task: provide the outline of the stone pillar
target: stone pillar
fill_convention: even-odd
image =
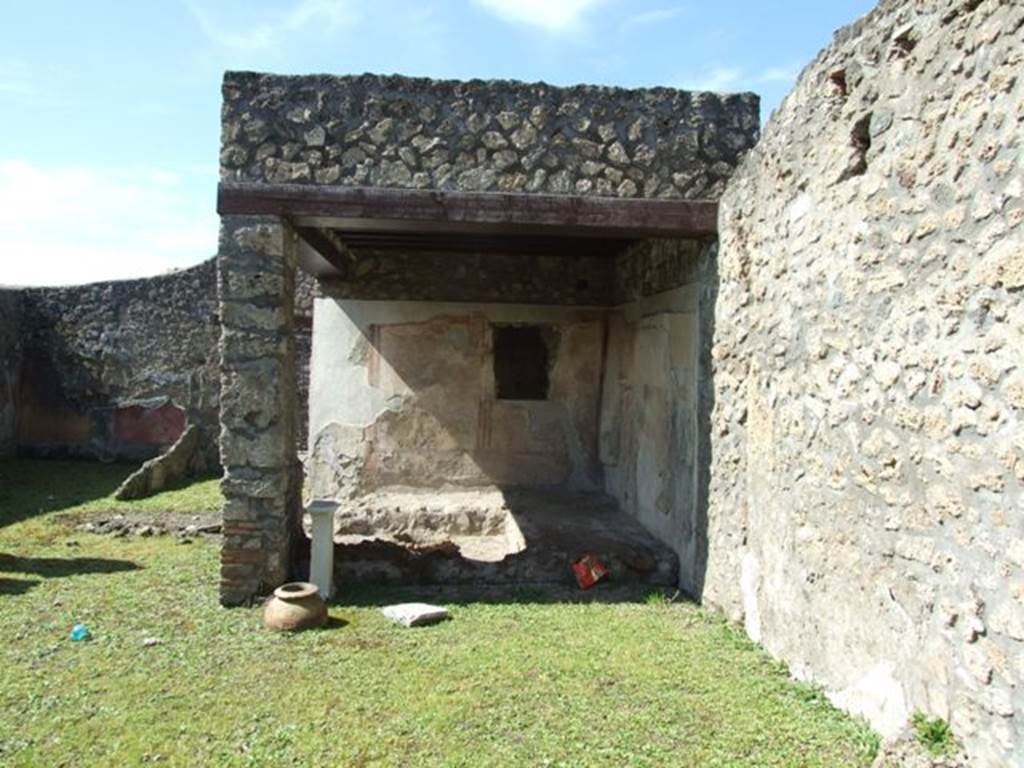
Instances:
[[[23,292],[19,290],[0,290],[0,457],[13,455],[16,445],[17,401],[22,355],[22,341],[23,335],[21,327]]]
[[[222,326],[221,341],[220,457],[225,471],[221,486],[225,498],[221,566],[220,601],[226,605],[241,604],[268,593],[289,578],[292,546],[301,529],[301,469],[295,453],[296,399],[293,315],[295,268],[295,235],[286,224],[274,217],[224,216],[221,221],[218,278]]]

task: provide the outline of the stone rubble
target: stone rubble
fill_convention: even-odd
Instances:
[[[894,739],[887,740],[881,747],[873,763],[871,768],[970,768],[971,764],[963,750],[958,750],[950,755],[933,755],[924,745],[920,743],[912,730],[907,730]]]
[[[117,538],[132,536],[144,537],[174,535],[179,539],[193,539],[203,535],[216,535],[221,533],[221,524],[213,522],[184,522],[183,516],[156,513],[141,515],[115,515],[109,518],[100,517],[77,524],[74,529],[84,532],[111,536]]]
[[[144,462],[142,466],[123,481],[114,494],[115,498],[122,501],[141,499],[154,495],[183,480],[190,475],[198,447],[199,437],[198,428],[194,424],[188,426],[179,438],[166,452],[155,458]]]

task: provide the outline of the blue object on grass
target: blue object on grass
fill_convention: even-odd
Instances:
[[[71,629],[69,637],[73,641],[81,641],[88,640],[92,637],[90,631],[86,625],[82,624],[77,624]]]

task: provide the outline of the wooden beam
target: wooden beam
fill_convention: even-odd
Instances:
[[[601,258],[614,257],[636,240],[606,237],[571,238],[546,235],[502,235],[461,232],[436,233],[384,232],[372,232],[343,230],[320,230],[336,234],[340,242],[354,251],[372,250],[426,251],[460,253],[497,253],[534,255],[585,256]]]
[[[437,232],[477,232],[493,234],[548,234],[557,236],[634,238],[653,237],[698,237],[717,233],[717,202],[705,200],[648,199],[542,194],[411,190],[389,188],[224,182],[219,185],[217,210],[220,214],[275,215],[290,219],[298,226],[313,226],[355,230],[371,228],[376,231]]]
[[[335,237],[324,230],[310,227],[296,227],[295,230],[299,237],[322,256],[334,269],[341,273],[345,273],[354,259],[346,258],[345,246],[337,242]]]

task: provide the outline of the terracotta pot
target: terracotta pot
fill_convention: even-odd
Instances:
[[[322,626],[327,620],[327,606],[319,595],[317,585],[305,582],[290,582],[277,588],[272,598],[266,603],[263,619],[266,627],[273,630],[298,631]]]

